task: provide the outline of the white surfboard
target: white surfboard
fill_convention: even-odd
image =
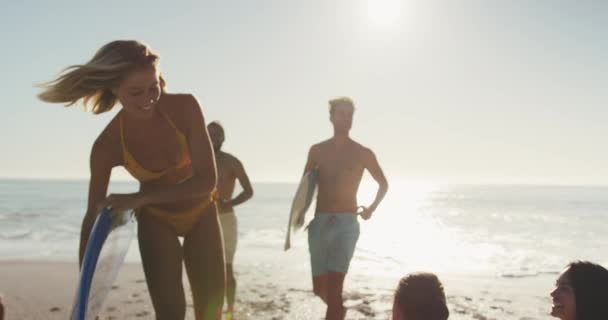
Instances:
[[[99,313],[123,262],[135,232],[135,221],[133,211],[129,210],[118,214],[113,214],[111,209],[105,208],[98,216],[92,229],[88,240],[81,267],[80,278],[75,301],[72,311],[71,320],[83,320],[94,319]]]
[[[313,170],[305,173],[302,178],[293,199],[288,223],[284,250],[288,250],[291,246],[291,238],[292,228],[294,232],[301,229],[305,222],[305,216],[312,202],[316,189],[317,184],[316,177],[317,173]]]

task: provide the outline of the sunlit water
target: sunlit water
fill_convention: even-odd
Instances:
[[[352,267],[360,274],[377,274],[380,269],[384,275],[402,275],[404,270],[424,270],[453,274],[510,277],[524,277],[559,271],[569,260],[586,259],[604,264],[608,263],[608,252],[600,249],[608,247],[608,238],[604,235],[608,222],[608,187],[560,186],[504,186],[490,185],[468,186],[445,186],[392,182],[389,194],[370,221],[361,221],[361,234]],[[83,181],[28,181],[0,180],[0,260],[19,259],[65,261],[75,261],[81,220],[86,206],[87,183]],[[236,209],[239,220],[239,247],[236,258],[244,262],[253,260],[271,265],[281,257],[291,198],[296,188],[295,184],[266,184],[254,184],[255,198]],[[300,232],[295,234],[294,249],[289,254],[307,257],[305,233]],[[361,204],[370,204],[375,192],[375,184],[367,182],[362,185],[359,196]],[[113,183],[110,188],[111,192],[129,192],[138,189],[135,183]],[[127,257],[128,261],[139,261],[135,240]]]

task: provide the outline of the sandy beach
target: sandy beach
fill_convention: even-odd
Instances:
[[[73,301],[77,275],[77,266],[73,263],[57,262],[5,261],[0,263],[0,290],[4,295],[7,306],[6,320],[29,319],[67,319]],[[523,285],[533,289],[545,281],[550,288],[552,275],[526,279],[475,279],[470,277],[440,276],[446,289],[451,314],[450,319],[527,319],[551,319],[547,314],[550,304],[547,296],[540,294],[531,299],[520,295]],[[323,319],[325,308],[321,301],[312,295],[307,275],[273,275],[273,270],[262,265],[244,267],[238,274],[239,283],[237,301],[238,311],[234,319]],[[140,264],[131,263],[123,266],[103,309],[100,319],[155,319]],[[345,304],[348,308],[347,319],[388,319],[392,302],[392,286],[398,279],[377,278],[372,282],[360,275],[349,275],[345,290]],[[193,319],[191,300],[188,296],[187,319]],[[291,283],[285,280],[293,276]]]
[[[72,263],[56,262],[26,262],[11,261],[0,263],[0,284],[7,308],[6,320],[16,319],[68,319],[73,301],[77,280],[77,265]],[[241,284],[238,301],[240,308],[234,319],[320,319],[324,312],[324,305],[307,290],[296,288],[278,291],[278,286],[262,281],[249,282],[250,278],[244,275]],[[140,264],[126,264],[122,268],[100,315],[100,319],[154,319],[153,310]],[[193,319],[191,297],[187,295],[188,307],[186,319]]]

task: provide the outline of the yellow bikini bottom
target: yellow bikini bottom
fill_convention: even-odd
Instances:
[[[186,210],[178,212],[152,206],[147,206],[136,211],[139,215],[143,210],[147,214],[151,215],[163,222],[169,225],[174,229],[178,236],[186,236],[192,228],[199,220],[204,213],[206,208],[217,200],[218,196],[217,192],[214,192],[207,198],[201,201],[200,204]]]

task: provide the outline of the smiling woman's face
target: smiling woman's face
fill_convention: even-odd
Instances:
[[[568,273],[569,267],[561,273],[556,282],[556,289],[550,293],[553,303],[551,315],[562,320],[576,320],[576,302],[573,287]]]
[[[161,89],[159,72],[156,67],[151,66],[146,68],[141,69],[131,72],[120,84],[113,92],[116,96],[125,110],[130,116],[142,119],[148,118],[152,116],[155,107],[161,95]]]

